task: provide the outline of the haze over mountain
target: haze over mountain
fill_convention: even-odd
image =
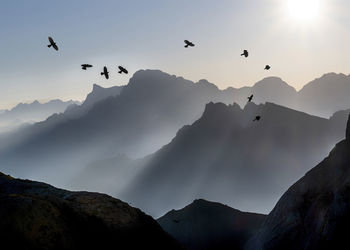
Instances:
[[[246,248],[248,250],[269,250],[276,249],[295,250],[300,249],[311,250],[346,249],[349,241],[348,237],[350,218],[350,192],[349,190],[350,182],[350,115],[346,132],[346,139],[338,143],[324,160],[293,185],[288,190],[281,198],[266,220],[257,234],[249,243]]]
[[[266,216],[261,214],[247,213],[240,211],[219,203],[206,201],[201,199],[195,201],[189,205],[179,210],[172,210],[157,220],[161,227],[189,250],[201,250],[218,249],[223,250],[227,249],[234,250],[242,250],[246,242],[257,230],[260,227]]]
[[[254,103],[270,101],[288,106],[296,106],[295,101],[300,94],[280,79],[275,77],[266,78],[253,86],[239,89],[229,88],[225,90],[220,90],[214,85],[205,80],[201,80],[196,83],[155,70],[142,70],[135,73],[126,86],[104,89],[95,85],[92,92],[81,106],[73,106],[67,109],[65,113],[49,117],[46,121],[38,123],[16,133],[1,137],[0,144],[0,165],[2,170],[17,176],[42,180],[58,185],[67,185],[61,181],[67,181],[71,176],[80,173],[81,169],[95,161],[113,158],[120,154],[125,154],[130,158],[138,158],[154,152],[174,138],[178,130],[185,125],[191,124],[202,116],[205,106],[209,102],[222,102],[228,104],[236,102],[242,106],[246,104],[248,95],[254,94]],[[335,104],[328,110],[337,109],[347,105],[346,101],[341,102],[337,95],[332,95]],[[327,78],[330,84],[337,86],[330,74]],[[316,89],[320,85],[315,82],[311,87]],[[349,77],[339,77],[343,80]],[[323,112],[321,107],[317,112]],[[318,99],[316,95],[312,98]]]
[[[85,166],[88,162],[107,157],[112,157],[120,153],[124,153],[132,157],[145,155],[155,151],[168,142],[174,137],[178,129],[185,125],[193,122],[200,117],[207,102],[212,101],[223,101],[227,103],[232,102],[232,96],[204,80],[194,83],[179,77],[171,76],[160,71],[147,70],[135,73],[128,85],[123,88],[119,95],[112,96],[97,102],[87,113],[72,118],[71,110],[67,110],[68,114],[63,114],[50,117],[47,121],[36,124],[19,134],[8,139],[12,144],[10,150],[3,153],[1,158],[2,166],[12,166],[7,169],[11,174],[28,178],[33,177],[38,178],[52,174],[52,170],[66,168],[68,176],[80,166]],[[54,180],[43,179],[55,184]],[[46,170],[47,166],[53,166],[50,170]],[[43,169],[48,172],[42,173]],[[58,176],[53,174],[54,179]]]
[[[21,103],[17,105],[13,108],[9,110],[0,110],[0,133],[8,132],[28,123],[33,123],[45,120],[47,118],[55,113],[61,113],[65,111],[67,107],[74,104],[78,104],[80,102],[73,101],[69,101],[65,102],[60,100],[52,100],[45,103],[40,103],[37,101],[30,103]]]
[[[0,172],[0,225],[1,245],[3,249],[19,249],[37,250],[72,249],[122,249],[183,249],[178,243],[162,230],[156,221],[138,209],[134,208],[119,200],[103,194],[83,192],[73,192],[55,188],[47,184],[25,180],[15,179]]]
[[[314,165],[321,160],[323,155],[330,150],[337,141],[342,138],[348,115],[342,112],[329,119],[317,117],[270,103],[257,105],[249,102],[243,110],[236,104],[227,106],[221,103],[208,103],[202,117],[190,126],[184,126],[170,143],[146,159],[142,166],[137,167],[142,170],[131,182],[125,192],[117,193],[121,197],[151,214],[157,216],[173,208],[178,208],[187,204],[197,197],[225,203],[241,210],[268,213],[284,191]],[[106,174],[102,171],[105,167],[101,165],[89,179],[95,178],[94,183],[100,178],[102,183]],[[258,122],[253,122],[255,115],[261,115],[262,119]],[[119,168],[120,164],[116,163],[114,167]]]

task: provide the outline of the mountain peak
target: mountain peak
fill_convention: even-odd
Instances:
[[[205,79],[202,79],[198,81],[197,84],[197,85],[201,86],[210,87],[208,88],[218,89],[218,88],[215,84],[211,83]]]
[[[99,85],[95,83],[94,85],[93,83],[93,90],[91,91],[97,91],[103,88],[104,87],[102,87]]]

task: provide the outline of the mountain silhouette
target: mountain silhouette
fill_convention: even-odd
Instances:
[[[142,170],[123,193],[118,195],[155,216],[163,213],[175,207],[181,207],[198,197],[226,203],[233,207],[246,211],[252,211],[268,213],[284,191],[314,165],[321,160],[323,155],[342,137],[346,124],[347,117],[340,113],[330,119],[320,118],[270,103],[258,105],[249,102],[243,110],[236,104],[228,106],[222,103],[208,103],[202,117],[190,126],[184,126],[170,143],[148,157],[145,164],[137,167]],[[251,122],[257,113],[264,117],[257,123]],[[96,169],[95,179],[98,174]]]
[[[339,74],[333,73],[328,73],[319,78],[318,78],[304,86],[298,93],[297,105],[296,108],[299,109],[301,108],[307,112],[315,115],[322,116],[326,117],[335,112],[339,110],[349,109],[350,105],[349,95],[350,87],[350,75]]]
[[[285,250],[304,249],[309,250],[344,249],[348,244],[348,232],[350,220],[350,193],[349,189],[350,183],[350,116],[346,132],[346,139],[338,143],[324,160],[288,189],[288,190],[280,199],[275,207],[269,215],[257,234],[248,243],[246,249],[258,250],[287,249]]]
[[[124,86],[116,86],[108,88],[104,88],[94,83],[92,92],[88,94],[84,102],[80,105],[72,105],[66,110],[65,111],[65,116],[72,118],[78,118],[82,116],[88,112],[95,104],[109,97],[114,97],[120,94]]]
[[[247,97],[254,93],[254,102],[258,103],[273,102],[289,107],[298,106],[295,101],[300,93],[279,78],[275,77],[269,77],[257,83],[252,87],[245,87],[238,89],[230,88],[223,90],[205,80],[201,80],[196,83],[156,70],[142,70],[135,73],[126,86],[104,89],[95,85],[93,90],[82,105],[69,107],[64,114],[57,114],[50,117],[46,120],[0,138],[0,162],[1,170],[14,175],[25,178],[35,178],[59,185],[66,185],[65,181],[93,162],[105,159],[110,159],[120,154],[125,154],[132,158],[137,158],[147,155],[156,151],[175,137],[177,131],[185,125],[191,124],[201,117],[206,104],[210,102],[222,102],[226,104],[238,103],[243,107],[247,102]],[[340,107],[337,103],[338,95],[331,95],[334,99],[334,107]],[[264,114],[251,114],[250,122],[258,115],[266,119]],[[332,77],[326,77],[331,85]],[[312,88],[318,88],[319,84],[313,84]],[[324,112],[319,108],[317,112]],[[313,98],[318,99],[317,94]],[[187,203],[194,199],[192,197]]]
[[[0,158],[1,166],[12,166],[3,170],[14,175],[27,178],[42,176],[44,180],[54,184],[62,184],[43,177],[53,174],[53,178],[57,177],[48,166],[60,168],[67,167],[67,172],[61,171],[69,175],[69,171],[74,171],[81,166],[85,166],[90,162],[97,159],[113,157],[120,153],[129,155],[130,157],[143,156],[153,152],[170,141],[175,135],[179,128],[193,122],[201,116],[206,103],[213,101],[222,101],[226,103],[232,103],[232,95],[228,92],[221,91],[214,85],[204,80],[194,83],[175,76],[169,75],[157,70],[137,71],[130,80],[129,84],[123,87],[119,95],[110,96],[97,102],[82,115],[75,115],[74,112],[81,114],[82,112],[73,110],[84,109],[90,99],[89,95],[83,105],[66,111],[67,114],[58,115],[51,117],[44,122],[36,124],[21,133],[12,136],[8,139],[12,144],[10,149],[2,153]],[[15,145],[12,141],[18,141]]]
[[[65,111],[68,106],[73,105],[79,103],[75,101],[69,101],[65,102],[60,100],[52,100],[45,103],[40,103],[37,101],[30,103],[21,103],[17,105],[13,108],[9,110],[3,110],[0,113],[0,133],[12,131],[20,126],[25,124],[38,122],[46,119],[55,113],[61,113]]]
[[[189,250],[230,249],[243,249],[246,242],[256,231],[260,227],[266,216],[261,214],[245,213],[222,204],[199,199],[187,206],[179,210],[172,210],[157,220],[161,227]]]
[[[0,172],[0,226],[1,244],[4,249],[41,249],[45,250],[62,249],[108,249],[112,247],[118,249],[183,249],[178,243],[162,230],[156,221],[138,209],[134,208],[119,200],[103,194],[83,192],[73,192],[55,188],[47,184],[25,180],[15,179]]]

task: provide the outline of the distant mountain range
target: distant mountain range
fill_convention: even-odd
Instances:
[[[148,157],[136,167],[140,170],[123,193],[115,193],[119,196],[153,215],[158,215],[173,208],[181,207],[192,200],[199,197],[226,203],[233,207],[246,211],[256,211],[268,213],[284,191],[314,165],[318,163],[334,144],[342,138],[346,124],[348,112],[337,113],[330,119],[321,118],[270,103],[257,105],[250,102],[243,110],[236,104],[227,106],[221,103],[208,103],[202,117],[190,126],[184,126],[170,143]],[[86,180],[94,179],[95,187],[99,187],[96,183],[99,178],[102,183],[109,171],[104,172],[105,167],[102,163]],[[255,115],[259,115],[263,118],[258,122],[253,122]],[[122,169],[120,162],[114,162],[115,169]],[[114,187],[110,185],[109,190],[101,190],[111,192]]]
[[[21,250],[26,249],[41,250],[106,249],[157,249],[161,250],[168,249],[184,249],[176,241],[163,231],[156,221],[138,209],[134,208],[119,200],[102,194],[83,192],[73,192],[55,188],[47,184],[25,180],[15,179],[0,172],[0,224],[1,246],[5,249]]]
[[[245,213],[222,204],[201,199],[195,201],[181,210],[172,210],[157,220],[161,227],[189,250],[242,250],[247,241],[258,229],[265,219],[265,215],[250,213]]]
[[[348,235],[350,220],[350,122],[350,115],[347,128],[346,139],[338,143],[330,153],[329,156],[288,189],[288,191],[283,195],[267,218],[258,232],[250,241],[247,245],[246,250],[275,250],[279,249],[292,250],[304,249],[307,250],[327,250],[332,249],[337,250],[346,249],[349,241]]]
[[[16,106],[10,110],[0,110],[0,133],[7,132],[11,131],[25,124],[38,122],[46,119],[55,113],[61,113],[65,111],[68,106],[72,105],[76,105],[80,102],[73,101],[69,101],[65,102],[60,100],[54,100],[44,103],[40,103],[37,101],[30,103],[21,103]]]
[[[59,185],[67,185],[61,181],[67,181],[71,176],[79,173],[85,167],[96,161],[115,158],[117,155],[124,154],[131,158],[143,157],[156,151],[176,136],[177,131],[185,125],[191,124],[201,117],[208,102],[221,102],[226,104],[239,103],[242,107],[246,104],[248,95],[254,94],[254,102],[259,103],[272,102],[293,108],[300,107],[310,107],[309,110],[299,109],[328,116],[341,109],[346,109],[350,107],[350,100],[343,98],[343,93],[350,93],[350,77],[339,74],[328,74],[314,81],[311,85],[298,92],[280,79],[275,77],[267,78],[257,83],[252,87],[246,87],[238,89],[230,88],[221,91],[214,85],[205,80],[201,80],[196,83],[155,70],[142,70],[135,73],[126,86],[104,89],[95,85],[92,92],[81,106],[71,106],[64,113],[51,116],[46,121],[35,124],[15,133],[0,137],[0,165],[2,170],[17,176],[28,178],[35,178]],[[309,102],[317,100],[316,105],[297,103],[299,99]],[[313,89],[316,94],[311,97],[304,93],[311,93],[308,89]],[[331,91],[324,86],[332,85]],[[315,110],[311,110],[313,106],[320,107]],[[326,148],[331,147],[334,138]],[[341,123],[333,126],[341,128]],[[337,90],[339,86],[343,87],[341,91]],[[319,145],[315,145],[316,153]],[[324,99],[326,104],[321,104]],[[317,124],[315,130],[319,129]]]

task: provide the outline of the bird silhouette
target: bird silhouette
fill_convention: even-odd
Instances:
[[[119,70],[118,73],[121,74],[123,73],[128,74],[128,72],[124,67],[120,66],[118,66]]]
[[[267,70],[269,70],[271,68],[270,65],[266,65],[264,69]]]
[[[249,103],[250,102],[251,102],[253,98],[254,95],[252,94],[251,96],[247,97]]]
[[[260,121],[261,117],[262,116],[256,116],[254,120],[252,121]]]
[[[93,65],[87,64],[82,64],[81,66],[83,70],[86,70],[88,68],[93,67]]]
[[[54,41],[52,37],[48,37],[48,39],[50,43],[50,44],[46,46],[50,48],[51,47],[53,47],[57,52],[59,49],[57,45]]]
[[[101,71],[101,75],[104,75],[106,79],[109,79],[109,73],[106,66],[104,66],[103,71],[102,73]]]
[[[183,47],[188,48],[190,45],[190,47],[194,47],[195,45],[191,42],[187,40],[184,40],[185,44],[185,46]]]
[[[249,55],[248,51],[246,50],[245,49],[241,55],[242,56],[248,57]]]

